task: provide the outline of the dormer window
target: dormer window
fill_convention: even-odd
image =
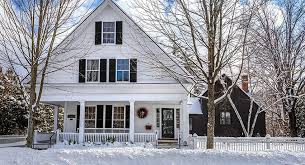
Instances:
[[[103,43],[110,44],[108,43],[113,43],[114,45],[115,41],[115,22],[103,22]]]
[[[99,80],[99,60],[87,60],[86,77],[86,81],[89,82],[98,82]]]

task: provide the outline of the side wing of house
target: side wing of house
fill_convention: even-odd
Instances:
[[[224,99],[223,101],[216,106],[215,119],[215,136],[226,137],[240,137],[245,136],[242,129],[241,125],[234,110],[230,104],[228,99]],[[232,99],[244,123],[246,128],[247,128],[248,119],[249,111],[251,103],[249,96],[237,86],[233,90],[232,95]],[[207,111],[207,100],[202,100],[202,115],[190,114],[190,121],[192,125],[189,133],[195,133],[201,136],[206,136],[207,132],[207,124],[208,120]],[[254,131],[253,136],[266,136],[265,112],[259,114],[255,127]],[[254,118],[259,106],[254,102],[253,104],[250,124],[252,125]]]

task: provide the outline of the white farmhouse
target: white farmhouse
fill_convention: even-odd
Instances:
[[[189,114],[188,95],[182,86],[155,65],[152,59],[159,55],[160,60],[166,60],[166,55],[158,45],[118,6],[111,0],[104,0],[104,2],[95,9],[58,47],[58,55],[52,59],[49,73],[46,78],[42,100],[45,103],[64,107],[64,130],[60,134],[60,140],[74,140],[81,144],[88,141],[99,142],[104,141],[108,137],[115,137],[117,141],[144,142],[160,139],[176,139],[181,138],[181,142],[186,141],[189,133]],[[150,50],[154,55],[150,56]]]

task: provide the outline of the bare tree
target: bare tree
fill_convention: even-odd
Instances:
[[[139,24],[145,28],[157,40],[158,44],[162,46],[164,52],[156,52],[140,41],[139,45],[143,46],[147,52],[147,56],[154,59],[158,68],[161,68],[178,81],[187,91],[191,95],[208,100],[207,148],[211,150],[214,146],[215,105],[219,103],[229,94],[239,78],[243,67],[245,48],[248,44],[247,33],[247,29],[249,26],[250,13],[242,14],[246,11],[250,11],[249,5],[245,11],[246,6],[242,6],[239,0],[234,1],[216,0],[193,0],[189,1],[181,0],[177,0],[174,5],[170,7],[161,0],[155,1],[136,1],[132,4],[138,14],[134,16],[140,20]],[[222,74],[229,76],[234,82],[228,86],[224,84],[225,92],[220,96],[215,98],[215,82],[222,78]],[[194,87],[190,88],[184,85],[185,79],[192,83]],[[208,95],[203,97],[204,88],[207,83]],[[160,54],[166,54],[169,60],[160,57]]]
[[[1,0],[0,4],[2,12],[0,20],[1,54],[2,60],[13,67],[16,73],[26,72],[20,82],[27,81],[29,88],[29,96],[25,96],[28,101],[29,113],[27,139],[27,146],[31,148],[33,141],[33,113],[38,108],[41,99],[46,75],[48,71],[51,59],[55,56],[60,54],[54,52],[54,48],[61,34],[65,33],[70,29],[70,25],[74,25],[77,19],[72,19],[75,12],[85,1],[71,0]]]
[[[283,1],[267,1],[262,3],[264,3],[255,15],[256,23],[251,29],[251,37],[254,41],[252,52],[252,61],[254,64],[252,70],[252,74],[259,80],[261,84],[260,88],[270,91],[269,95],[275,99],[273,100],[281,100],[278,105],[283,110],[282,116],[288,113],[289,119],[290,136],[297,136],[296,119],[296,115],[295,111],[298,99],[305,86],[305,15],[305,0],[285,0]]]

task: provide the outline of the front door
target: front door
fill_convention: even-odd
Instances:
[[[166,108],[162,108],[162,138],[174,138],[174,109]]]

